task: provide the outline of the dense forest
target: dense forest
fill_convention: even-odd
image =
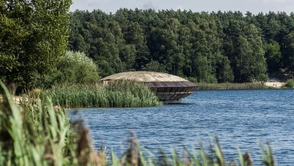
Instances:
[[[118,72],[143,70],[165,72],[183,77],[195,82],[209,83],[240,82],[264,82],[272,75],[292,74],[294,70],[294,13],[289,14],[282,12],[277,13],[273,12],[256,14],[237,12],[202,12],[163,10],[118,9],[115,14],[102,12],[101,10],[68,12],[72,0],[61,1],[56,0],[52,1],[14,1],[0,1],[0,79],[6,84],[15,83],[23,89],[29,89],[37,87],[45,89],[57,84],[70,83],[89,83],[94,82],[101,78]]]
[[[101,77],[120,72],[134,70],[148,70],[166,72],[187,78],[193,81],[198,82],[220,83],[225,82],[242,82],[265,81],[268,79],[268,74],[285,72],[290,73],[294,71],[294,13],[289,15],[283,12],[278,13],[270,12],[266,14],[260,13],[255,15],[249,12],[245,14],[241,12],[211,12],[213,13],[202,12],[163,10],[157,11],[153,10],[127,9],[120,9],[114,14],[108,14],[100,10],[88,11],[76,11],[72,13],[70,28],[70,32],[68,50],[84,52],[89,57],[98,65]]]

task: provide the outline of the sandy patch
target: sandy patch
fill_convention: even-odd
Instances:
[[[277,82],[266,82],[265,85],[270,87],[279,88],[280,88],[287,83],[283,82],[280,82],[276,81]]]

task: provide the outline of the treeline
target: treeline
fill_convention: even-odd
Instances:
[[[93,59],[98,66],[102,77],[118,72],[134,70],[148,70],[166,72],[188,78],[197,82],[241,82],[266,81],[268,77],[268,73],[275,73],[283,71],[292,72],[294,68],[294,14],[287,15],[285,12],[278,13],[270,12],[266,14],[260,13],[256,15],[249,12],[245,14],[238,12],[214,12],[210,13],[204,12],[200,13],[189,11],[185,11],[163,10],[159,11],[149,10],[140,10],[120,9],[114,14],[108,14],[100,10],[88,11],[76,11],[72,13],[70,28],[70,33],[68,49],[83,52]]]

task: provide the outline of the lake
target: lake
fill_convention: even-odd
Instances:
[[[131,137],[127,130],[135,131],[141,145],[157,155],[160,148],[169,154],[173,147],[181,151],[183,144],[189,148],[198,147],[200,138],[207,148],[216,134],[218,137],[227,162],[231,159],[238,159],[236,147],[239,147],[243,153],[249,151],[254,161],[255,165],[259,165],[262,158],[258,142],[259,141],[263,143],[269,142],[273,150],[276,161],[278,165],[293,165],[294,161],[294,102],[293,98],[294,94],[294,90],[240,90],[238,91],[198,91],[183,100],[181,104],[164,105],[159,107],[135,108],[106,108],[82,109],[76,116],[69,112],[71,120],[83,119],[86,125],[90,128],[94,142],[95,147],[98,148],[103,141],[108,152],[113,148],[115,153],[119,156],[126,150],[127,146],[126,140]]]

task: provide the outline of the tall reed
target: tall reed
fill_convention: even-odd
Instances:
[[[15,104],[11,96],[4,86],[5,94],[3,97],[4,101],[0,103],[0,165],[7,166],[11,165],[14,166],[41,166],[52,165],[56,166],[71,165],[106,165],[106,158],[104,153],[95,151],[92,145],[91,138],[89,134],[89,130],[80,123],[75,122],[73,125],[70,124],[65,110],[61,108],[56,109],[50,100],[30,100],[24,101],[19,104]],[[0,81],[1,86],[3,86],[2,82]]]
[[[203,145],[201,140],[199,143],[199,148],[198,152],[194,147],[191,153],[185,146],[181,156],[176,150],[171,150],[171,155],[167,155],[162,151],[162,157],[157,158],[150,152],[139,145],[138,141],[134,132],[130,132],[134,137],[128,140],[129,147],[126,151],[121,158],[116,157],[112,151],[111,156],[111,161],[113,165],[129,165],[138,166],[142,165],[155,166],[201,166],[253,166],[253,161],[249,152],[242,154],[241,150],[237,147],[238,153],[238,157],[234,160],[226,161],[219,142],[217,137],[214,138],[213,142],[207,150]],[[262,159],[261,163],[256,163],[257,165],[272,166],[276,166],[274,158],[270,145],[268,143],[265,147],[260,144],[260,148],[262,153]]]
[[[263,89],[268,89],[270,88],[261,83],[219,83],[215,84],[203,83],[198,83],[198,90],[246,90]]]
[[[110,84],[104,85],[99,84],[93,85],[85,85],[81,84],[69,85],[62,85],[56,86],[51,89],[42,92],[41,97],[42,99],[50,96],[54,104],[59,105],[70,108],[91,107],[135,107],[152,106],[156,106],[161,104],[158,100],[154,93],[153,93],[145,86],[141,84],[133,82],[127,81],[119,81]]]

